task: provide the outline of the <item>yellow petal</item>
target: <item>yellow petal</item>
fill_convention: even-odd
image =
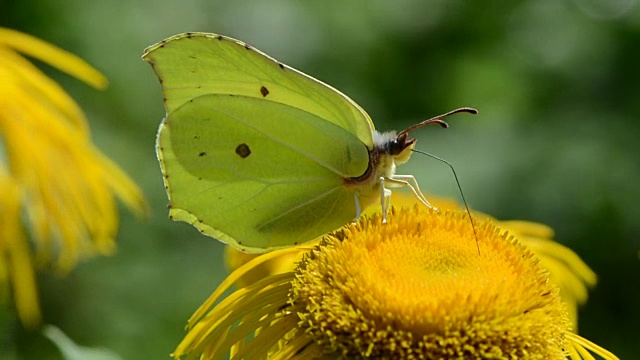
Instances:
[[[18,315],[23,324],[30,327],[37,325],[40,321],[40,314],[37,296],[37,289],[35,283],[35,276],[29,250],[29,245],[20,220],[20,195],[18,185],[0,167],[0,188],[3,194],[0,198],[0,210],[2,214],[0,221],[0,267],[4,276],[4,281],[10,281]]]
[[[13,30],[5,28],[0,28],[0,47],[4,46],[14,49],[19,52],[42,61],[98,89],[105,89],[108,83],[106,78],[98,71],[81,58],[73,54],[56,47],[46,42],[32,36]]]

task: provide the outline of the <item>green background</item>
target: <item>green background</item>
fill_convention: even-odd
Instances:
[[[223,246],[187,225],[168,221],[162,180],[154,151],[155,130],[164,114],[159,84],[149,66],[139,59],[145,47],[174,34],[189,31],[217,32],[243,40],[284,62],[342,90],[367,110],[380,130],[399,129],[462,105],[479,108],[480,115],[451,118],[448,131],[433,127],[417,130],[418,148],[449,160],[456,168],[470,206],[503,219],[523,219],[547,223],[557,231],[557,239],[575,250],[599,275],[599,283],[580,312],[580,334],[627,360],[640,355],[640,266],[639,262],[640,174],[640,3],[630,0],[449,1],[389,0],[349,1],[166,1],[7,0],[0,4],[0,25],[29,33],[75,53],[89,61],[110,79],[110,88],[101,93],[45,66],[41,67],[64,86],[87,112],[95,142],[142,186],[152,209],[149,219],[137,219],[123,209],[116,256],[88,260],[64,279],[45,273],[38,277],[45,322],[56,325],[82,345],[108,347],[127,359],[166,359],[183,335],[187,318],[226,275],[222,257]],[[460,197],[452,176],[446,166],[415,154],[410,163],[399,168],[400,173],[415,174],[426,193]],[[60,359],[54,347],[39,334],[15,326],[11,327],[13,352],[21,359]]]

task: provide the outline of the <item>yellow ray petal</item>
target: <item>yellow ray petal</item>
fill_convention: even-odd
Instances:
[[[12,48],[19,52],[42,61],[98,89],[105,89],[108,83],[107,79],[98,71],[81,58],[73,54],[56,47],[46,42],[32,36],[13,30],[5,28],[0,28],[0,46]]]

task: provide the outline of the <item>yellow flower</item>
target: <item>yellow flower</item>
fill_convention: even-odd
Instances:
[[[0,219],[0,286],[11,288],[19,317],[25,325],[36,325],[40,319],[33,269],[34,264],[53,267],[60,273],[69,272],[81,258],[96,254],[111,254],[115,248],[114,239],[118,224],[114,193],[130,208],[138,212],[145,212],[145,202],[138,188],[123,171],[103,154],[92,144],[87,123],[82,111],[68,94],[21,55],[27,55],[47,63],[99,89],[106,88],[107,82],[103,75],[79,58],[33,37],[8,29],[0,28],[0,150],[0,209],[3,215]]]
[[[174,357],[217,359],[230,354],[233,359],[252,358],[291,359],[379,358],[383,359],[480,358],[510,359],[515,358],[543,359],[588,358],[591,351],[607,359],[616,359],[615,355],[573,333],[558,287],[551,282],[536,256],[512,236],[489,220],[476,222],[477,240],[482,254],[477,253],[475,236],[465,212],[443,211],[437,213],[420,206],[391,211],[387,223],[383,224],[379,215],[368,217],[329,235],[304,256],[293,272],[270,275],[233,293],[216,304],[224,292],[246,273],[260,264],[288,253],[295,253],[299,249],[287,249],[259,256],[234,271],[190,319],[188,333],[174,352]]]
[[[566,306],[574,329],[577,328],[577,306],[586,303],[588,296],[587,290],[596,284],[596,275],[575,253],[568,248],[552,240],[554,233],[552,229],[545,225],[537,223],[524,221],[499,221],[485,214],[473,211],[474,219],[493,220],[501,228],[513,235],[523,244],[539,257],[541,266],[550,273],[550,280],[560,288],[560,296]],[[297,252],[287,252],[286,254],[261,263],[238,280],[238,286],[243,287],[253,283],[269,274],[276,274],[293,270],[296,264],[308,250],[308,246],[299,248]],[[227,265],[229,269],[234,270],[259,255],[243,253],[232,247],[226,247],[226,254]],[[395,192],[392,197],[392,205],[396,207],[411,207],[419,203],[415,196],[401,192]],[[430,201],[440,210],[464,210],[458,203],[449,200],[430,197]],[[381,206],[373,206],[364,213],[372,215],[381,211]]]

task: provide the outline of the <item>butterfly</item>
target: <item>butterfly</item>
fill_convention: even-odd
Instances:
[[[409,137],[409,131],[428,124],[448,125],[441,119],[458,112],[477,113],[473,108],[461,108],[417,124],[399,133],[378,133],[367,113],[351,99],[336,89],[282,63],[241,41],[221,35],[205,33],[184,33],[168,38],[146,49],[142,59],[150,63],[162,86],[166,116],[159,127],[156,149],[170,203],[170,217],[193,225],[203,233],[246,252],[262,252],[304,243],[343,226],[358,217],[364,208],[380,201],[385,209],[388,205],[389,187],[406,185],[425,206],[430,206],[412,175],[395,175],[396,166],[409,160],[416,140]]]

